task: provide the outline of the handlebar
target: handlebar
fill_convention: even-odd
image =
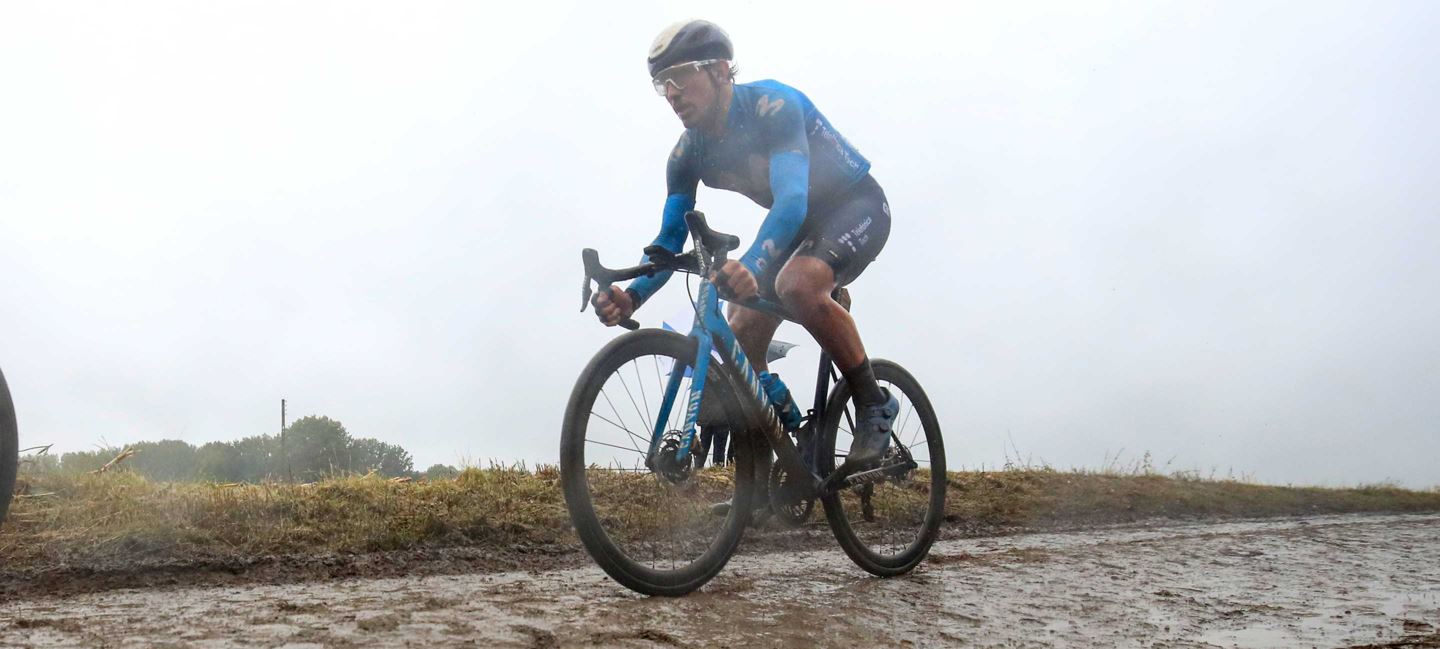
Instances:
[[[585,277],[582,288],[582,313],[591,305],[592,292],[591,285],[592,279],[597,284],[599,291],[608,293],[613,283],[645,275],[652,275],[655,271],[654,264],[649,263],[626,269],[617,270],[605,268],[599,261],[598,252],[593,249],[587,248],[582,250],[582,261],[585,273]],[[633,319],[627,318],[619,323],[620,326],[629,330],[639,329],[639,324]]]
[[[614,283],[644,276],[651,276],[658,272],[677,271],[699,274],[710,268],[725,263],[726,253],[739,247],[739,237],[710,229],[702,212],[692,210],[686,213],[685,220],[695,244],[691,251],[681,254],[674,253],[658,245],[647,246],[644,251],[650,261],[629,268],[611,269],[602,265],[596,250],[587,248],[582,251],[582,259],[585,275],[582,292],[582,313],[591,303],[592,294],[591,281],[595,282],[599,291],[608,291]],[[618,324],[629,330],[638,329],[639,323],[632,319],[626,319]]]
[[[699,272],[698,260],[692,252],[681,255],[677,255],[658,245],[648,246],[644,251],[651,261],[632,267],[617,269],[607,268],[601,264],[596,250],[588,248],[582,250],[582,261],[585,271],[585,278],[582,289],[582,312],[591,305],[592,291],[590,282],[594,281],[599,291],[608,291],[614,283],[666,271]],[[639,329],[639,323],[633,319],[625,319],[618,324],[622,327],[631,330]]]

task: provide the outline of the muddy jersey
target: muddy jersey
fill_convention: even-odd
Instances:
[[[693,128],[685,131],[671,153],[667,166],[667,195],[660,231],[653,243],[677,253],[682,250],[688,231],[683,215],[694,207],[698,184],[741,193],[769,211],[753,243],[739,261],[757,276],[789,248],[811,208],[843,193],[868,173],[871,164],[835,130],[804,93],[776,81],[768,80],[735,85],[724,136],[712,136]],[[668,280],[669,273],[639,278],[630,286],[644,301]]]

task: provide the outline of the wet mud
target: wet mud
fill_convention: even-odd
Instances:
[[[159,646],[192,647],[500,646],[523,647],[887,646],[1440,647],[1440,515],[1371,516],[1349,515],[1275,521],[1175,524],[942,541],[914,575],[875,579],[855,568],[837,548],[781,553],[744,552],[702,591],[679,599],[646,598],[628,592],[592,567],[453,575],[336,579],[318,582],[135,588],[64,596],[30,596],[12,599],[0,607],[0,646]]]

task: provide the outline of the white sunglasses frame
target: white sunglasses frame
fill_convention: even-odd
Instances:
[[[725,61],[722,59],[708,59],[704,60],[685,62],[670,66],[662,70],[652,78],[652,85],[659,96],[666,96],[666,85],[672,86],[679,90],[683,91],[686,87],[674,79],[667,77],[667,73],[688,67],[697,72],[707,66]]]

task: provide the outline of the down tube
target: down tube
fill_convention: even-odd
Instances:
[[[761,405],[764,422],[764,434],[769,438],[772,449],[786,466],[809,468],[794,445],[783,431],[769,399],[759,382],[758,376],[726,322],[717,315],[707,314],[707,324],[716,335],[719,345],[743,379],[752,399]]]
[[[769,399],[759,383],[758,376],[739,345],[731,328],[721,315],[717,306],[713,309],[707,309],[704,313],[706,327],[716,337],[722,351],[739,373],[752,398],[761,404],[763,413],[773,413]]]

